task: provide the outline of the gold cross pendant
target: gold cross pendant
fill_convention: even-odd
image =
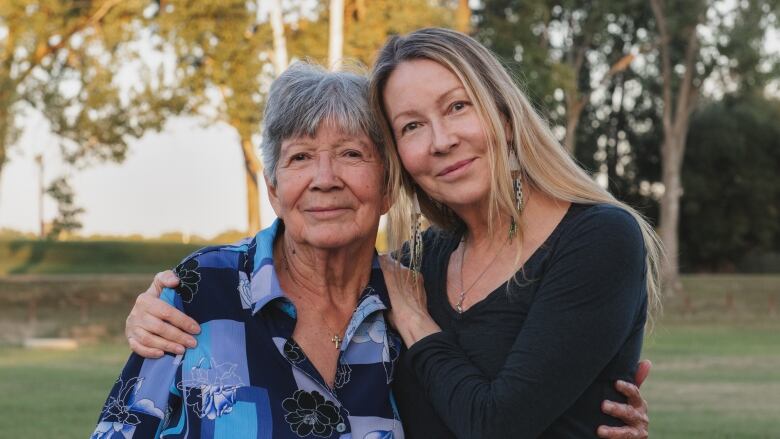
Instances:
[[[334,343],[337,350],[340,348],[340,345],[342,341],[342,340],[337,334],[332,337],[331,341]]]

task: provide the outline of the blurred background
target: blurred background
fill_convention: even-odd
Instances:
[[[386,37],[427,26],[444,26],[467,32],[497,53],[566,147],[599,183],[644,213],[656,224],[671,258],[665,268],[664,311],[646,337],[644,355],[655,364],[642,392],[650,405],[651,435],[661,438],[780,438],[780,60],[779,0],[554,0],[199,0],[0,0],[0,395],[0,437],[86,437],[92,430],[101,406],[129,351],[122,334],[124,321],[136,295],[147,288],[154,273],[173,266],[190,251],[209,243],[227,243],[252,233],[275,219],[266,198],[257,154],[264,99],[271,81],[294,59],[312,59],[334,68],[367,69]]]

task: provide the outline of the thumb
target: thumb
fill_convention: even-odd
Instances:
[[[152,283],[146,293],[159,297],[161,293],[164,288],[173,288],[179,285],[179,279],[172,270],[167,270],[156,274]]]
[[[649,374],[652,366],[651,360],[646,359],[639,362],[637,366],[637,370],[635,376],[635,383],[637,387],[640,387],[645,380]]]

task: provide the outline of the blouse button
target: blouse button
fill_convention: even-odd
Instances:
[[[336,427],[336,431],[340,433],[344,432],[346,429],[346,425],[343,423],[338,423]]]

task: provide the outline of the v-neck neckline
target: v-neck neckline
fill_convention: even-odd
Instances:
[[[439,277],[441,287],[441,294],[437,295],[438,300],[442,300],[444,308],[449,316],[455,320],[460,320],[467,317],[493,301],[498,297],[499,292],[505,292],[507,284],[519,274],[523,275],[522,271],[536,266],[547,253],[553,242],[557,237],[565,224],[571,219],[572,214],[584,205],[571,203],[564,215],[545,240],[534,251],[518,270],[483,298],[473,304],[461,313],[457,311],[449,301],[447,275],[452,254],[457,248],[463,236],[463,230],[452,234],[451,238],[442,254],[443,265]]]

